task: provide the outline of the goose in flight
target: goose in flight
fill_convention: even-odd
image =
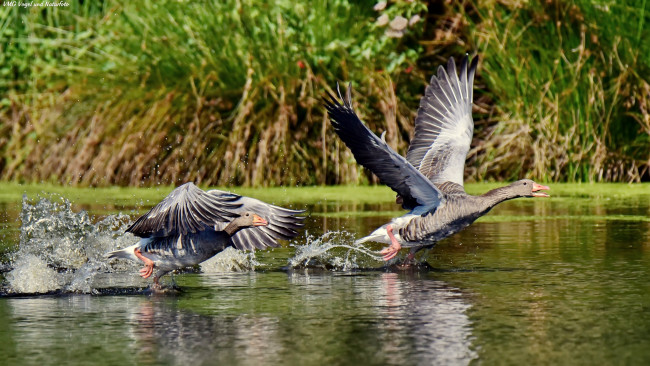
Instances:
[[[465,228],[503,201],[521,197],[549,197],[544,191],[550,188],[528,179],[520,180],[478,196],[470,195],[465,192],[463,184],[464,165],[472,139],[474,125],[472,115],[473,81],[478,62],[478,56],[470,61],[467,56],[462,60],[459,73],[453,58],[449,59],[446,69],[441,65],[427,87],[421,100],[415,121],[415,132],[405,158],[387,145],[383,134],[381,138],[369,130],[360,120],[353,109],[350,85],[344,97],[337,83],[338,99],[329,93],[329,99],[325,99],[325,105],[335,132],[352,152],[357,162],[371,171],[385,184],[398,193],[397,200],[408,213],[392,220],[356,242],[372,241],[389,244],[381,253],[386,261],[394,258],[402,247],[411,248],[406,261],[413,261],[416,252],[423,248],[432,246],[437,242]]]
[[[230,246],[243,250],[263,249],[278,246],[277,239],[288,240],[298,235],[297,230],[304,226],[304,217],[295,216],[304,212],[271,205],[256,199],[218,190],[203,191],[192,183],[186,183],[173,190],[164,200],[134,222],[126,231],[141,238],[139,242],[129,247],[105,254],[109,258],[122,258],[145,262],[140,272],[141,277],[147,278],[153,275],[154,288],[159,288],[159,277],[173,270],[190,266],[203,262]]]

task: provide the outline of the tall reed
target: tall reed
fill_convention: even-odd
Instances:
[[[571,1],[485,1],[458,3],[457,9],[469,20],[468,29],[482,57],[479,76],[487,91],[484,95],[492,100],[494,109],[487,115],[474,149],[473,169],[469,173],[472,179],[512,179],[527,177],[549,181],[641,181],[649,178],[650,153],[649,125],[650,89],[648,71],[650,64],[650,43],[642,41],[650,35],[646,24],[650,20],[645,1],[617,2],[575,0]]]
[[[383,29],[375,25],[374,2],[350,3],[344,0],[310,1],[260,1],[242,0],[186,2],[171,1],[105,2],[99,7],[80,5],[70,9],[4,10],[10,28],[25,24],[17,36],[2,33],[13,52],[32,57],[32,65],[21,64],[24,74],[16,79],[6,100],[0,129],[10,131],[9,138],[0,142],[4,160],[0,168],[5,179],[58,181],[88,185],[178,183],[190,180],[205,184],[262,185],[336,183],[364,180],[366,176],[331,132],[320,101],[324,90],[330,90],[336,80],[355,80],[355,87],[370,98],[379,101],[391,84],[385,73],[395,71],[417,55],[416,48],[402,46],[410,40],[386,37]],[[383,113],[359,103],[359,112],[369,123],[382,122]],[[418,3],[405,3],[388,10],[415,13],[424,8]],[[394,97],[384,109],[396,107]]]
[[[194,2],[144,0],[139,2],[72,2],[65,8],[0,7],[0,178],[6,180],[59,182],[83,185],[125,185],[178,184],[189,180],[208,185],[296,185],[374,182],[373,176],[359,166],[331,130],[320,101],[324,91],[331,91],[337,80],[354,82],[356,111],[375,132],[387,131],[387,142],[403,153],[412,134],[414,113],[429,78],[448,57],[476,51],[481,57],[476,83],[475,102],[476,131],[466,171],[467,180],[509,180],[526,177],[549,181],[637,181],[650,179],[650,87],[648,76],[650,56],[648,3],[644,0],[622,2],[575,0],[457,0],[449,2],[392,1],[384,5],[375,1],[233,0]]]

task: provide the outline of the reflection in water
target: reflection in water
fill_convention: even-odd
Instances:
[[[184,284],[188,291],[176,297],[144,297],[134,296],[93,297],[86,295],[51,298],[6,299],[10,309],[9,315],[12,331],[21,359],[27,362],[65,363],[69,357],[82,359],[90,363],[100,360],[107,363],[180,364],[335,364],[468,364],[476,355],[471,349],[471,325],[466,313],[469,306],[459,291],[425,273],[406,275],[391,273],[342,274],[279,273],[235,273],[227,275],[190,275],[191,283]]]
[[[277,357],[282,348],[278,341],[278,319],[273,317],[257,316],[207,316],[180,309],[157,298],[140,304],[139,312],[135,314],[138,326],[135,330],[138,358],[144,362],[154,364],[161,362],[183,365],[190,364],[230,364],[237,360],[252,364],[277,364],[282,361]]]
[[[203,307],[194,302],[187,309],[185,301],[172,302],[155,299],[142,303],[137,314],[138,324],[136,334],[142,359],[157,360],[173,360],[172,364],[202,364],[207,362],[257,364],[319,364],[344,360],[356,360],[365,364],[403,364],[405,359],[414,360],[416,364],[466,364],[477,355],[471,350],[471,330],[466,311],[469,307],[457,289],[450,288],[442,282],[423,278],[414,280],[392,273],[378,273],[370,275],[345,275],[335,276],[291,272],[288,283],[278,283],[283,274],[274,277],[273,281],[253,273],[201,278],[201,284],[218,285],[223,292],[218,298],[212,294]]]
[[[348,349],[349,353],[366,351],[365,358],[380,364],[403,364],[405,359],[414,364],[466,364],[477,355],[471,350],[471,325],[466,312],[470,305],[465,302],[459,290],[448,286],[444,282],[431,279],[429,273],[416,273],[400,274],[394,273],[331,275],[311,275],[307,272],[303,274],[291,273],[290,280],[293,285],[301,288],[301,293],[308,294],[300,300],[317,308],[318,313],[323,314],[323,303],[331,303],[332,332],[339,340],[343,339],[341,349]],[[358,316],[346,313],[345,309],[364,309],[368,312]],[[355,333],[364,338],[364,343],[352,338]],[[348,329],[350,339],[340,333]]]
[[[395,272],[382,274],[384,300],[386,311],[386,320],[383,325],[387,340],[386,354],[391,356],[390,363],[399,364],[403,361],[402,354],[409,354],[416,364],[457,364],[473,359],[477,356],[471,349],[471,325],[466,313],[470,305],[464,302],[459,291],[449,287],[444,282],[421,279],[400,280]]]

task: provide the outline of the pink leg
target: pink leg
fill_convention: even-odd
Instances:
[[[148,278],[152,275],[154,266],[154,262],[152,261],[148,258],[144,256],[138,248],[134,249],[134,254],[141,260],[145,263],[145,267],[144,267],[139,271],[141,276],[144,278]],[[154,278],[154,283],[157,283],[157,278]]]
[[[388,247],[382,250],[379,254],[383,254],[383,261],[387,261],[395,257],[401,248],[401,246],[394,235],[392,226],[389,224],[386,228],[387,232],[392,244]]]

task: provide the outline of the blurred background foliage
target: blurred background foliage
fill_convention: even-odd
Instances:
[[[429,77],[452,55],[458,60],[467,52],[481,57],[475,85],[475,133],[465,178],[471,181],[506,180],[528,177],[545,181],[649,181],[650,147],[650,44],[645,0],[620,2],[603,0],[531,1],[409,1],[285,0],[157,1],[123,2],[107,0],[97,2],[69,1],[70,7],[0,7],[0,179],[13,181],[61,183],[86,186],[176,184],[191,181],[206,185],[236,185],[259,186],[358,183],[375,182],[372,175],[360,168],[330,128],[320,99],[326,91],[332,92],[337,81],[353,84],[356,111],[374,132],[386,131],[389,144],[404,154],[413,130],[413,118]]]

